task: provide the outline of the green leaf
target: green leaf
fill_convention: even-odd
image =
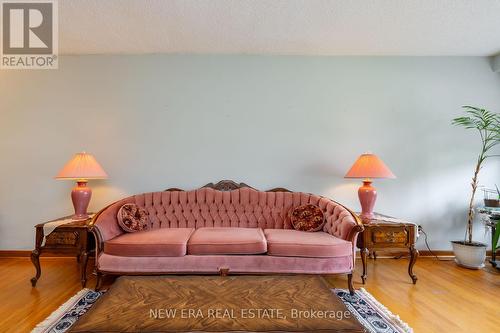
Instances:
[[[498,242],[500,237],[500,222],[498,223],[497,224],[497,228],[496,226],[495,232],[492,239],[492,251],[496,251],[498,246]]]

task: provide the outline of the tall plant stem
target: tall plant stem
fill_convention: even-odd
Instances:
[[[468,244],[472,243],[472,233],[474,214],[474,209],[473,209],[475,194],[477,189],[478,179],[478,175],[481,168],[482,163],[484,160],[484,143],[483,145],[483,149],[478,159],[471,185],[472,187],[472,192],[470,201],[469,205],[468,216],[467,230],[466,239],[468,236]]]

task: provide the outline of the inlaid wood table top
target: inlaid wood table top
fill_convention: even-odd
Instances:
[[[347,309],[338,297],[334,295],[324,280],[318,276],[296,276],[160,276],[120,277],[84,316],[72,327],[71,332],[307,332],[364,332],[363,327]]]

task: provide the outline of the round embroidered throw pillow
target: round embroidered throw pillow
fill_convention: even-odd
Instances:
[[[292,226],[295,230],[313,232],[321,230],[325,224],[325,220],[324,215],[321,209],[315,205],[310,204],[306,205],[300,206],[293,208],[290,212],[290,217]]]
[[[117,216],[118,222],[120,226],[124,231],[128,232],[132,232],[143,231],[148,229],[149,220],[148,213],[144,208],[138,207],[136,204],[130,203],[123,205],[119,210]]]

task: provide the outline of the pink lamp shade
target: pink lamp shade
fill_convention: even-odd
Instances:
[[[357,159],[345,176],[345,178],[396,178],[396,177],[389,168],[385,165],[383,161],[375,155],[371,153],[364,153]]]
[[[357,159],[345,176],[345,178],[363,178],[363,185],[358,190],[358,195],[362,209],[361,217],[368,221],[374,217],[373,211],[377,196],[376,190],[372,185],[371,178],[396,178],[396,177],[389,168],[385,165],[383,161],[375,155],[371,153],[364,153]]]
[[[66,164],[58,173],[55,178],[58,179],[73,179],[78,180],[101,179],[105,179],[109,177],[106,173],[96,160],[93,155],[83,152],[82,153],[78,153],[69,161]]]
[[[87,180],[92,179],[105,179],[109,177],[92,155],[84,152],[81,153],[78,153],[68,162],[66,164],[55,177],[57,179],[68,179],[77,181],[77,185],[73,189],[71,195],[75,211],[73,219],[78,220],[88,218],[87,210],[90,200],[92,192],[90,188],[87,185]]]

